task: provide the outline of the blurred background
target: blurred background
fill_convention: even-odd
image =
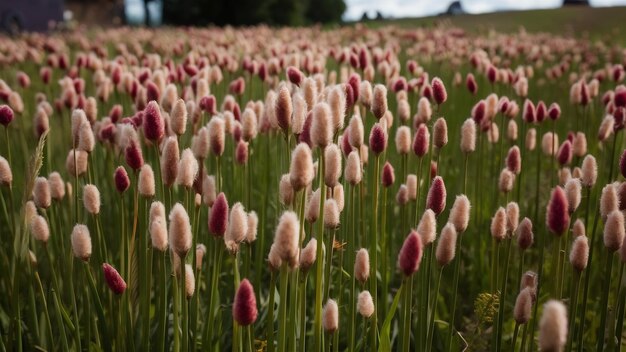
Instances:
[[[156,26],[163,25],[191,25],[196,26],[215,25],[222,26],[227,25],[242,26],[263,23],[276,26],[289,25],[333,24],[358,21],[424,17],[429,16],[456,16],[466,14],[479,14],[520,10],[543,9],[553,9],[565,6],[586,7],[626,6],[626,0],[418,0],[219,0],[0,0],[0,28],[11,33],[17,32],[21,30],[40,31],[73,23],[80,23],[92,26],[107,26],[127,24]]]

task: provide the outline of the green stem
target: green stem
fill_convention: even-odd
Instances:
[[[288,302],[287,299],[288,279],[289,275],[287,263],[283,263],[281,267],[280,274],[280,297],[279,316],[280,326],[278,340],[278,352],[286,352],[286,341],[287,319],[287,314],[286,316]]]
[[[454,324],[456,312],[458,296],[459,276],[460,271],[462,243],[463,235],[459,233],[457,241],[457,253],[455,261],[454,275],[453,282],[453,300],[450,318],[450,325],[448,335],[448,351],[452,350],[451,349],[452,341],[454,330]]]
[[[379,155],[376,155],[374,168],[375,167],[373,191],[373,205],[372,214],[373,226],[370,231],[372,235],[370,239],[370,252],[371,256],[370,277],[370,289],[375,307],[379,307],[378,301],[377,286],[378,250],[377,252],[378,236],[378,215],[378,203],[380,176],[380,159]],[[377,338],[377,309],[371,317],[372,328],[370,331],[370,348],[372,352],[376,352],[377,344],[376,340]]]
[[[323,286],[323,259],[322,249],[324,246],[323,234],[324,228],[324,206],[326,195],[324,183],[324,170],[325,166],[324,157],[324,151],[320,148],[318,168],[319,168],[319,189],[320,194],[319,215],[317,220],[318,224],[317,232],[316,236],[318,240],[317,246],[316,275],[315,302],[315,317],[314,324],[315,346],[315,351],[322,352],[323,345],[322,322],[322,302],[323,294],[322,290]]]
[[[509,270],[509,266],[511,259],[511,249],[513,241],[512,238],[509,238],[506,253],[506,259],[504,271],[502,274],[502,287],[500,295],[500,300],[498,318],[497,340],[496,351],[500,351],[502,342],[502,332],[504,320],[504,309],[506,297]]]
[[[435,318],[437,307],[439,293],[441,281],[442,276],[444,267],[442,266],[439,271],[438,277],[435,289],[435,293],[433,297],[432,308],[429,321],[429,328],[427,334],[427,342],[426,349],[428,352],[432,351],[433,338],[434,334]],[[453,325],[453,320],[454,322],[453,316],[451,316],[450,324]],[[454,296],[456,297],[456,293],[457,292],[453,291]]]
[[[569,324],[568,345],[565,351],[571,351],[573,347],[573,342],[575,338],[575,329],[576,317],[578,302],[578,296],[581,277],[581,273],[575,269],[573,269],[573,283],[572,288],[570,294],[570,309],[571,313],[569,316],[570,321]]]
[[[597,351],[603,351],[606,331],[606,325],[608,305],[608,301],[610,288],[611,276],[613,260],[613,252],[611,252],[606,254],[605,274],[604,281],[604,285],[602,293],[602,300],[600,306],[599,306],[602,311],[601,316],[600,327],[598,331],[597,344]]]

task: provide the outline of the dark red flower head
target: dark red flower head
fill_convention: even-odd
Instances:
[[[290,82],[296,85],[296,86],[300,86],[300,85],[304,78],[302,73],[298,68],[291,66],[287,68],[287,76]]]
[[[130,184],[130,180],[128,175],[124,167],[123,166],[119,166],[115,171],[114,176],[114,178],[116,189],[119,193],[123,193],[124,192],[129,188]]]
[[[489,82],[493,84],[497,79],[497,70],[494,65],[490,65],[487,71],[487,77],[489,81]]]
[[[369,140],[371,151],[377,155],[381,153],[386,149],[387,143],[387,136],[386,132],[382,126],[377,122],[372,128]]]
[[[555,102],[551,104],[548,110],[548,117],[549,115],[550,119],[555,120],[559,119],[560,115],[561,115],[561,111],[560,107],[558,103]]]
[[[430,209],[437,215],[441,214],[445,208],[446,204],[446,189],[445,184],[441,176],[436,176],[433,180],[427,196],[427,208]]]
[[[361,81],[361,80],[360,76],[356,73],[352,73],[348,79],[348,83],[351,87],[353,92],[353,98],[354,102],[358,101],[359,96],[359,92]]]
[[[557,236],[561,236],[567,228],[569,224],[569,211],[568,213],[569,205],[564,190],[558,185],[552,192],[551,198],[548,205],[547,216],[547,224],[550,231]]]
[[[393,166],[387,161],[384,165],[381,180],[382,178],[382,183],[384,187],[387,187],[392,186],[395,180],[395,174]]]
[[[235,296],[233,304],[233,318],[239,325],[244,326],[252,324],[256,321],[258,312],[257,309],[256,300],[253,288],[248,279],[243,279],[240,284]]]
[[[160,109],[155,100],[150,101],[144,110],[144,120],[143,124],[144,134],[147,139],[154,142],[158,141],[164,136],[165,132],[165,128],[164,121],[161,115]]]
[[[475,95],[477,91],[478,87],[475,78],[473,74],[469,73],[467,76],[466,81],[466,85],[469,92],[473,95]]]
[[[14,118],[14,113],[12,109],[7,105],[4,105],[0,106],[0,124],[4,125],[5,127],[9,125],[8,124],[12,122]]]
[[[486,115],[486,104],[484,100],[481,100],[477,103],[476,103],[472,109],[471,114],[472,118],[476,123],[478,125],[482,124],[481,123],[484,119]]]
[[[557,159],[560,165],[563,166],[568,164],[572,161],[573,153],[572,143],[568,140],[565,140],[561,145],[557,152]]]
[[[116,269],[107,263],[103,263],[102,267],[104,275],[105,280],[107,284],[113,293],[117,295],[120,295],[124,293],[127,287],[126,283]]]
[[[160,91],[158,87],[154,82],[150,81],[147,83],[146,90],[146,96],[148,101],[160,101]]]
[[[410,276],[418,270],[421,262],[423,251],[423,247],[422,243],[421,238],[417,232],[413,230],[408,236],[405,240],[400,250],[398,261],[398,265],[400,269],[406,276]]]
[[[227,200],[223,192],[221,192],[217,197],[210,211],[208,224],[210,233],[217,237],[223,237],[226,231],[228,223],[228,219],[229,207]]]
[[[142,167],[144,163],[142,152],[140,147],[136,141],[131,141],[125,149],[125,160],[128,166],[132,169],[136,171]]]
[[[619,85],[615,90],[613,98],[614,105],[617,107],[626,107],[626,87],[622,85]]]
[[[541,101],[537,104],[536,113],[536,119],[539,123],[543,121],[547,116],[547,109],[545,103],[542,101]]]
[[[414,139],[412,148],[415,155],[419,157],[423,157],[428,151],[429,147],[429,132],[425,124],[421,124],[417,129]]]
[[[433,92],[433,97],[437,105],[441,105],[443,103],[447,100],[447,92],[445,86],[441,80],[440,78],[436,77],[432,80],[431,84]]]

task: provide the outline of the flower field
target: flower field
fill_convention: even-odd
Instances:
[[[524,32],[475,34],[445,23],[428,27],[355,25],[338,28],[120,28],[0,38],[0,351],[428,351],[620,351],[623,341],[626,294],[625,216],[626,212],[626,47],[569,35]]]

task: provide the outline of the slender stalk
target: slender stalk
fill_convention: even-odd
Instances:
[[[287,297],[288,281],[289,275],[287,263],[283,263],[281,267],[280,274],[280,295],[279,316],[280,326],[279,330],[278,343],[278,352],[286,352],[286,346],[287,314],[286,316],[288,302]]]
[[[322,351],[323,344],[322,323],[322,302],[323,294],[322,290],[323,286],[323,259],[322,249],[324,246],[323,238],[324,224],[324,206],[326,195],[324,183],[324,170],[325,166],[324,157],[324,151],[320,148],[318,168],[319,168],[319,187],[320,197],[317,234],[318,244],[317,242],[316,265],[316,277],[315,300],[315,317],[314,324],[315,346],[315,350],[319,352]]]
[[[511,346],[511,351],[515,351],[515,347],[516,347],[519,330],[520,326],[516,321],[515,325],[513,338]]]
[[[435,293],[433,297],[432,307],[429,322],[429,328],[427,334],[427,342],[426,349],[428,352],[432,351],[433,338],[434,334],[435,318],[437,307],[439,293],[441,281],[442,276],[444,267],[442,266],[439,271],[437,282],[435,288]],[[453,320],[454,322],[453,316],[451,316],[450,324],[453,325]],[[456,292],[453,291],[453,293],[456,297]]]
[[[276,272],[272,269],[271,274],[269,293],[268,311],[266,327],[267,352],[274,352],[274,318],[275,300]]]
[[[513,241],[512,238],[509,238],[506,253],[506,259],[505,266],[504,270],[502,274],[502,287],[500,295],[500,300],[498,318],[497,336],[497,340],[496,351],[500,351],[502,342],[502,331],[504,320],[504,309],[506,297],[509,270],[509,266],[511,259],[511,249]]]
[[[378,207],[378,201],[380,177],[380,159],[379,155],[376,155],[375,160],[375,167],[373,191],[373,209],[372,213],[373,227],[370,231],[372,235],[370,241],[370,253],[371,257],[370,276],[370,289],[375,307],[379,307],[377,291],[377,279],[378,257],[377,249],[378,239]],[[370,347],[372,352],[376,351],[377,345],[376,341],[377,337],[376,335],[377,325],[377,309],[371,317],[372,327],[370,331]]]
[[[159,286],[158,299],[159,303],[156,308],[158,315],[157,337],[155,341],[156,350],[161,351],[165,351],[165,344],[168,312],[167,307],[167,279],[166,256],[166,252],[164,251],[158,256],[159,262]]]
[[[458,296],[459,275],[460,271],[461,258],[461,254],[463,234],[459,234],[457,241],[457,254],[455,259],[455,263],[453,283],[453,300],[452,307],[450,315],[450,323],[448,335],[448,344],[449,346],[448,351],[452,350],[451,349],[452,341],[454,330],[454,324],[456,312]]]
[[[602,298],[600,306],[599,306],[602,311],[601,315],[600,326],[598,331],[597,346],[596,351],[603,351],[605,339],[606,331],[606,325],[608,305],[608,301],[610,288],[611,276],[613,261],[613,252],[607,253],[606,257],[605,270],[604,285],[602,293]]]
[[[566,351],[571,351],[573,347],[573,342],[575,338],[575,331],[576,317],[578,302],[578,296],[580,284],[581,277],[581,273],[575,269],[573,269],[573,283],[571,288],[570,297],[570,309],[571,313],[569,316],[570,321],[569,324],[569,328],[568,341]]]

